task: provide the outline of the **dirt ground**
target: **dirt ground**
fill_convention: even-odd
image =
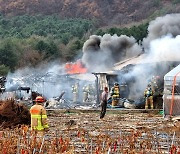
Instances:
[[[164,153],[171,150],[171,144],[175,145],[178,149],[180,145],[180,122],[171,122],[163,118],[163,116],[158,113],[157,114],[151,113],[131,112],[118,112],[108,111],[104,119],[101,120],[99,117],[99,112],[70,112],[66,111],[59,114],[57,110],[55,113],[49,113],[49,123],[51,127],[50,134],[57,134],[63,138],[69,138],[72,142],[76,151],[87,152],[93,151],[93,153],[104,153],[110,151],[113,153],[139,153],[143,151],[155,153]]]
[[[30,130],[25,130],[26,126],[12,130],[4,130],[4,134],[1,135],[0,142],[1,149],[4,149],[5,141],[11,143],[11,147],[16,153],[20,152],[31,153],[69,153],[67,154],[76,153],[85,153],[83,154],[92,153],[100,154],[107,153],[115,153],[117,154],[122,153],[126,154],[133,153],[165,153],[176,152],[180,151],[180,123],[176,121],[172,122],[165,119],[159,114],[149,113],[131,112],[127,113],[119,112],[115,112],[115,113],[108,111],[104,119],[99,119],[99,111],[93,112],[82,112],[60,111],[48,111],[48,117],[50,129],[39,143],[33,138],[31,136]],[[7,140],[9,135],[12,138],[17,138],[12,141]],[[10,134],[7,132],[11,132]]]

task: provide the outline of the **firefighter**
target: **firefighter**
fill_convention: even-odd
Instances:
[[[118,104],[120,97],[120,91],[119,84],[116,82],[115,82],[113,87],[111,89],[112,105],[112,106],[116,106]]]
[[[88,91],[89,95],[90,99],[93,100],[95,99],[95,86],[94,88],[93,84],[89,84],[89,89],[88,87],[89,91],[89,93]]]
[[[39,135],[43,135],[45,131],[47,131],[49,128],[47,120],[47,116],[45,108],[43,107],[43,103],[45,102],[44,98],[41,96],[37,96],[35,100],[36,104],[34,105],[30,108],[31,120],[31,130],[32,130],[39,134]]]
[[[88,99],[88,90],[87,85],[84,85],[83,90],[83,102],[85,103]]]
[[[152,76],[151,83],[151,87],[154,92],[157,91],[158,87],[157,82],[158,77],[154,76]]]
[[[145,109],[148,109],[149,108],[149,104],[152,110],[154,108],[153,103],[153,91],[151,87],[151,84],[148,84],[148,85],[145,91],[144,90],[145,104]]]
[[[73,102],[74,102],[74,103],[78,101],[78,86],[79,88],[78,83],[76,83],[76,84],[72,86]]]

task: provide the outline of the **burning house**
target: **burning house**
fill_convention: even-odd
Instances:
[[[70,63],[63,65],[59,65],[53,64],[34,69],[30,68],[19,70],[12,74],[8,74],[5,85],[6,91],[18,90],[22,97],[22,91],[28,92],[33,94],[33,91],[37,92],[42,95],[48,100],[46,105],[50,108],[82,108],[89,109],[88,103],[93,107],[98,107],[100,100],[99,96],[105,86],[111,89],[115,82],[118,82],[120,87],[120,95],[124,104],[132,104],[139,108],[144,106],[144,90],[150,82],[155,91],[154,98],[155,105],[159,104],[158,108],[162,108],[162,102],[164,99],[164,111],[165,115],[175,115],[179,114],[179,102],[180,80],[179,76],[180,68],[180,14],[173,14],[158,18],[150,23],[148,36],[143,42],[143,47],[137,43],[135,39],[124,35],[119,37],[116,35],[92,36],[84,43],[82,61],[85,66],[85,68],[79,60],[77,63]],[[27,126],[22,126],[11,131],[8,129],[0,131],[1,142],[0,147],[0,152],[5,153],[53,153],[147,153],[179,153],[180,149],[180,123],[176,121],[173,122],[166,120],[159,114],[154,115],[151,110],[146,113],[133,113],[127,114],[121,110],[112,111],[119,114],[107,114],[103,121],[99,119],[99,113],[93,113],[93,111],[75,111],[74,113],[69,110],[65,111],[50,110],[48,118],[50,130],[46,132],[41,141],[31,131]],[[20,103],[15,103],[13,99],[8,101],[0,101],[0,121],[3,125],[10,126],[20,124],[30,124],[30,119],[29,110],[23,107]],[[8,119],[11,122],[5,123]],[[95,99],[97,104],[93,104]],[[84,108],[80,105],[85,104]],[[93,101],[91,98],[94,94]]]
[[[93,35],[84,43],[82,59],[77,61],[76,63],[68,63],[64,65],[58,65],[54,63],[34,69],[27,68],[23,70],[19,70],[13,74],[9,74],[7,78],[6,88],[11,89],[14,85],[18,90],[18,87],[30,87],[31,91],[36,91],[48,99],[51,98],[58,98],[64,92],[63,97],[71,102],[86,102],[87,93],[85,90],[87,86],[92,84],[96,92],[95,98],[99,104],[99,97],[98,97],[104,86],[111,88],[114,82],[118,82],[120,86],[121,97],[132,100],[139,106],[143,101],[143,92],[149,82],[153,82],[154,79],[158,81],[157,84],[158,89],[156,95],[158,96],[156,100],[162,102],[163,82],[163,78],[166,73],[179,64],[180,58],[178,53],[179,51],[180,27],[179,14],[171,14],[156,19],[149,24],[148,31],[148,36],[142,42],[142,44],[138,43],[135,38],[124,35],[119,36],[115,35],[106,34],[102,36]],[[76,87],[78,87],[79,97],[75,91]],[[17,79],[12,82],[10,83],[11,79]]]
[[[39,95],[43,96],[47,100],[49,100],[48,107],[56,108],[60,107],[61,108],[63,107],[62,102],[70,105],[68,106],[73,108],[77,104],[82,104],[83,101],[87,104],[91,104],[95,102],[96,96],[95,89],[95,76],[90,73],[87,73],[87,69],[82,65],[81,61],[77,61],[76,63],[68,63],[64,65],[55,65],[48,68],[36,68],[38,69],[27,68],[8,75],[6,85],[6,93],[10,92],[14,93],[14,98],[23,100],[28,97],[28,101],[32,102],[35,100],[35,96]],[[74,92],[74,86],[77,85],[77,92]],[[86,92],[87,98],[85,99],[83,98]],[[75,95],[77,95],[76,101],[75,99]],[[84,89],[85,85],[87,87]],[[61,94],[63,96],[60,98]]]
[[[101,72],[94,74],[99,74],[100,82],[100,89],[103,85],[107,85],[110,89],[112,85],[111,79],[119,82],[123,89],[122,96],[134,101],[140,108],[144,101],[144,91],[147,86],[149,82],[156,83],[155,96],[155,102],[158,102],[157,108],[162,108],[163,82],[164,75],[179,64],[180,60],[179,54],[180,38],[180,14],[169,14],[163,17],[159,17],[152,21],[149,25],[147,38],[143,38],[142,45],[138,44],[134,38],[123,35],[119,36],[106,34],[102,36],[98,36],[94,35],[89,38],[84,44],[83,49],[83,55],[82,60],[85,65],[89,71],[94,72]],[[109,71],[114,71],[113,75],[110,73],[108,74]]]
[[[104,86],[108,87],[108,89],[112,89],[114,82],[118,82],[120,86],[120,90],[121,98],[124,99],[128,100],[134,103],[137,108],[144,108],[145,101],[144,98],[144,91],[149,83],[151,84],[154,91],[154,100],[155,108],[162,108],[163,104],[163,99],[162,99],[164,87],[164,81],[163,79],[165,74],[179,64],[179,61],[154,61],[156,60],[150,62],[149,59],[147,59],[145,54],[143,54],[133,58],[127,59],[118,63],[116,63],[112,71],[103,72],[99,73],[92,73],[96,75],[98,79],[98,83],[99,93],[102,92]],[[163,69],[165,65],[166,67],[167,68]]]
[[[134,100],[137,107],[139,107],[143,106],[144,102],[144,91],[147,85],[151,84],[152,87],[154,92],[154,100],[155,108],[162,108],[163,101],[162,99],[164,88],[164,81],[163,79],[165,74],[179,64],[179,61],[171,61],[170,59],[162,60],[163,61],[159,60],[158,61],[147,58],[145,54],[141,54],[143,55],[138,56],[122,62],[121,63],[117,63],[114,68],[118,73],[119,78],[118,78],[121,84],[124,83],[126,88],[125,93],[126,91],[125,97],[131,100]],[[165,68],[163,67],[166,66]]]

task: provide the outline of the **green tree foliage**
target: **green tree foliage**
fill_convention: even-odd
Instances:
[[[106,32],[101,29],[99,29],[96,31],[96,35],[103,36],[105,33]]]
[[[12,42],[9,40],[8,40],[4,42],[0,48],[0,65],[4,65],[8,67],[13,71],[15,69],[17,62],[18,59],[16,58],[18,58],[15,52],[14,46]]]
[[[144,37],[145,38],[147,35],[147,33],[148,23],[144,24],[141,24],[137,26],[133,26],[129,28],[120,28],[114,27],[104,30],[101,29],[97,30],[96,34],[98,35],[102,35],[101,36],[105,34],[106,33],[108,33],[112,35],[117,34],[118,36],[123,35],[132,36],[138,41],[142,41]]]
[[[3,38],[8,37],[27,38],[33,35],[43,36],[45,37],[49,35],[53,36],[56,39],[60,39],[65,44],[67,44],[72,37],[82,38],[85,33],[90,29],[94,28],[93,22],[88,20],[82,19],[74,19],[62,20],[57,17],[59,16],[46,16],[38,15],[34,16],[25,15],[21,16],[16,16],[11,18],[7,18],[2,16],[0,16],[0,37]]]
[[[77,58],[80,53],[83,53],[81,52],[80,51],[81,47],[82,49],[83,43],[84,42],[82,42],[76,38],[72,40],[66,45],[66,46],[62,52],[63,58],[64,59],[67,61],[71,61]]]
[[[152,2],[154,7],[159,7],[161,2],[160,0],[153,0]]]
[[[73,60],[83,55],[81,51],[84,43],[89,36],[93,33],[101,36],[105,34],[105,33],[121,35],[134,36],[137,41],[142,40],[147,34],[147,28],[148,24],[143,24],[135,26],[128,28],[120,28],[114,27],[107,29],[98,29],[95,33],[94,28],[95,30],[94,22],[88,20],[80,19],[74,19],[62,20],[55,16],[40,16],[42,15],[30,16],[26,15],[7,18],[0,14],[0,68],[5,74],[8,70],[12,71],[15,69],[27,66],[31,66],[35,67],[42,62],[45,62],[56,59],[59,59],[64,62]]]
[[[10,68],[4,65],[0,65],[0,75],[3,76],[7,75],[10,70],[8,69]]]
[[[173,2],[172,0],[173,4],[177,4],[180,3],[180,0],[173,0]]]
[[[39,51],[40,53],[44,53],[46,55],[45,58],[53,57],[51,58],[57,58],[58,55],[59,57],[59,51],[58,47],[55,43],[54,41],[46,42],[48,41],[41,40],[37,42],[35,49]]]

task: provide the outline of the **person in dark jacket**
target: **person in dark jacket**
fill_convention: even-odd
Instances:
[[[105,115],[107,106],[107,102],[108,98],[107,100],[108,96],[108,88],[106,87],[104,87],[104,90],[101,95],[101,108],[100,119],[102,119]]]

